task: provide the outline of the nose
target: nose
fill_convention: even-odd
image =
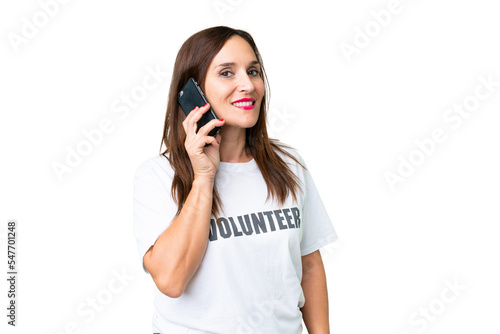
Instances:
[[[254,90],[254,86],[252,81],[248,74],[246,72],[241,75],[238,76],[237,86],[237,90],[240,92],[253,92]]]

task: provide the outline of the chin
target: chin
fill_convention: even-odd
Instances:
[[[257,122],[259,117],[259,113],[255,114],[248,115],[240,120],[243,128],[250,128],[254,126]]]
[[[259,116],[259,112],[249,111],[228,112],[223,114],[229,115],[224,119],[226,120],[225,125],[233,126],[240,128],[249,128],[253,127],[257,123]],[[221,118],[225,118],[222,115]]]
[[[255,126],[257,122],[257,119],[253,120],[252,122],[248,122],[245,127],[246,128],[251,128]]]
[[[237,120],[233,120],[232,122],[229,120],[226,121],[225,125],[228,125],[239,128],[252,128],[257,123],[257,119],[251,119],[245,120],[239,119]]]

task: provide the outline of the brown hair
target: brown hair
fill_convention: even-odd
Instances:
[[[264,82],[264,94],[257,123],[251,128],[246,129],[246,150],[255,160],[262,174],[268,189],[267,201],[270,197],[277,198],[282,205],[290,193],[296,202],[296,194],[300,187],[298,178],[278,154],[282,154],[289,157],[305,168],[296,158],[284,149],[289,147],[267,136],[266,117],[268,107],[269,87],[262,60],[256,45],[251,35],[242,30],[238,30],[223,26],[218,26],[203,30],[193,35],[185,41],[178,52],[173,71],[168,100],[162,142],[167,147],[161,154],[167,158],[174,171],[174,176],[171,189],[172,196],[178,205],[177,215],[179,214],[192,186],[194,174],[190,160],[184,145],[186,136],[182,123],[185,117],[177,101],[177,94],[190,77],[194,78],[204,90],[205,81],[208,68],[212,60],[218,53],[229,38],[235,35],[242,37],[252,48],[261,67],[261,76]],[[222,210],[222,203],[214,184],[212,213],[216,218]]]

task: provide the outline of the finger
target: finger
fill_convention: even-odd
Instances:
[[[214,137],[210,136],[207,136],[205,142],[206,145],[211,145],[217,148],[220,146],[220,142]]]
[[[196,133],[197,129],[197,122],[202,118],[203,114],[207,112],[210,108],[209,104],[207,103],[201,107],[196,107],[188,114],[186,118],[183,122],[183,125],[187,135],[192,135]]]
[[[188,152],[192,151],[201,152],[205,146],[214,145],[212,146],[218,147],[219,143],[215,137],[211,136],[202,136],[196,135],[190,142],[186,141],[185,145],[186,149]]]
[[[198,134],[201,135],[205,136],[206,135],[216,127],[220,127],[223,126],[224,122],[224,120],[222,119],[213,119],[199,129]]]
[[[193,116],[196,112],[198,108],[199,107],[195,107],[186,117],[182,123],[182,124],[187,135],[191,134],[192,131],[188,131],[188,130],[192,130],[192,126],[193,122],[191,120]],[[196,129],[194,129],[194,134],[196,131]]]
[[[195,123],[199,121],[202,117],[204,113],[205,113],[210,109],[210,105],[208,103],[201,107],[197,107],[188,115],[189,119],[190,117],[189,122],[193,122]]]

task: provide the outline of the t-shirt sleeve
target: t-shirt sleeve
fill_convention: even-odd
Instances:
[[[303,205],[302,209],[303,221],[302,219],[303,233],[301,244],[301,256],[309,254],[338,239],[336,232],[330,220],[324,205],[319,195],[313,180],[308,170],[303,170],[303,182],[302,186],[304,191]]]
[[[170,194],[170,190],[172,179],[172,175],[162,167],[161,163],[168,164],[168,161],[164,158],[157,157],[146,161],[137,169],[134,179],[134,231],[143,268],[147,274],[148,272],[144,265],[143,258],[146,253],[170,224],[176,213],[177,207]]]

